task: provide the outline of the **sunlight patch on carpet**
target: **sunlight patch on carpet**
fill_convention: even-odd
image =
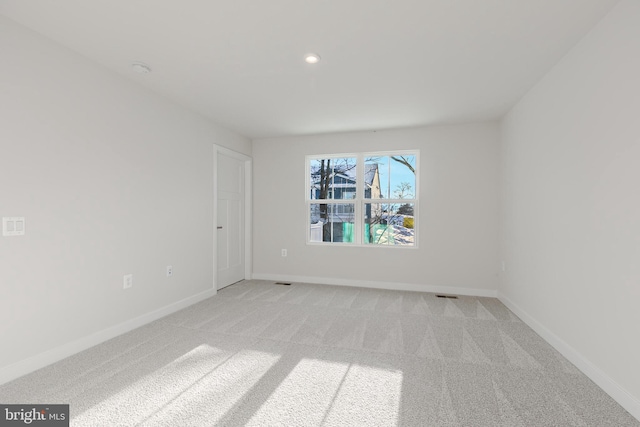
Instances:
[[[402,388],[403,375],[401,371],[384,369],[367,365],[353,364],[350,368],[327,414],[324,425],[334,426],[355,425],[380,425],[393,426],[398,425]]]
[[[82,425],[132,425],[142,423],[150,425],[181,425],[192,423],[196,420],[208,419],[213,421],[220,418],[240,401],[244,395],[279,359],[279,355],[249,350],[243,350],[235,354],[203,344],[129,385],[123,387],[87,411],[73,419],[75,424]]]
[[[349,363],[333,362],[309,358],[305,358],[300,361],[259,409],[247,425],[294,425],[302,419],[310,425],[320,425],[332,403],[332,397],[335,396],[349,368]]]

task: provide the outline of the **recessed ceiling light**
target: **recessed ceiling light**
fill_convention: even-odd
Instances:
[[[147,65],[143,63],[139,62],[134,62],[131,66],[134,71],[138,73],[144,74],[149,73],[151,72],[151,68]]]
[[[306,62],[310,64],[315,64],[319,62],[320,61],[320,57],[318,54],[312,53],[310,53],[304,56],[305,62]]]

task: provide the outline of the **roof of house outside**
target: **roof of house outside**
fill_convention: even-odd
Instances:
[[[365,165],[365,184],[371,186],[375,177],[376,173],[378,169],[378,164],[376,163],[368,163],[366,164]]]

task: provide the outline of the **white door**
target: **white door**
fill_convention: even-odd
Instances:
[[[246,278],[245,277],[245,162],[218,151],[217,163],[217,290]]]

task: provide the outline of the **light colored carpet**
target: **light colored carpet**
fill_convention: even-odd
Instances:
[[[321,426],[640,426],[630,415],[500,303],[492,298],[461,297],[457,300],[437,298],[434,294],[303,284],[284,286],[262,281],[245,281],[222,290],[214,297],[0,387],[0,403],[69,403],[73,426]]]

